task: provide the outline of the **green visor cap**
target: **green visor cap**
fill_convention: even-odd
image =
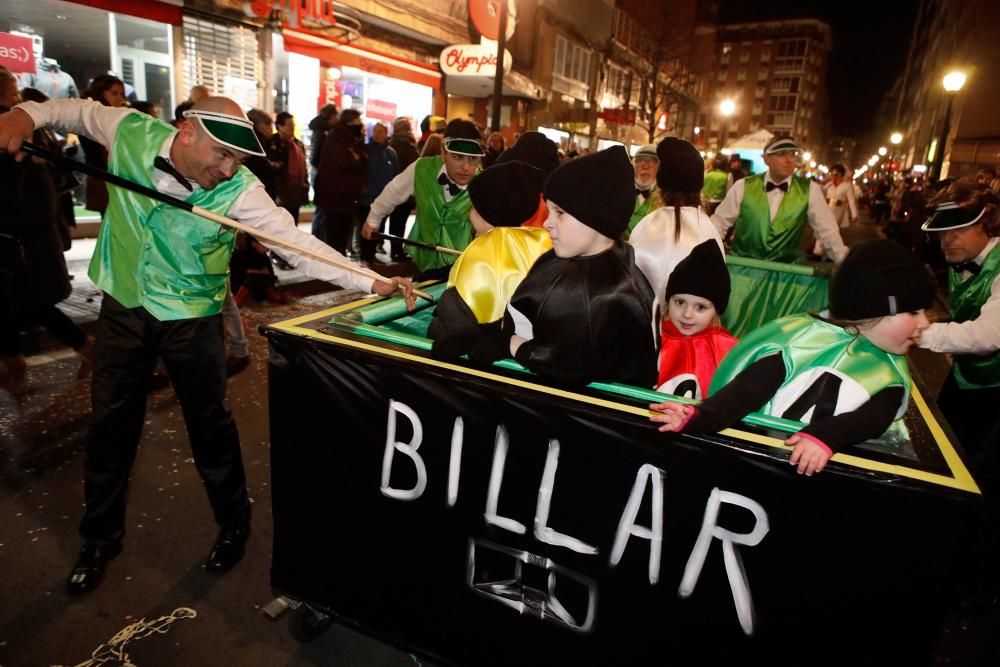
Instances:
[[[485,154],[481,145],[478,141],[463,138],[453,137],[444,138],[444,146],[446,151],[457,154],[473,156],[482,156]]]
[[[221,113],[198,110],[189,110],[184,112],[184,118],[196,120],[212,139],[224,146],[237,151],[257,156],[266,156],[253,129],[253,125],[248,119]]]
[[[964,208],[960,207],[954,202],[944,202],[937,206],[933,214],[921,227],[922,231],[936,232],[967,227],[980,221],[985,211],[985,207],[975,206]]]

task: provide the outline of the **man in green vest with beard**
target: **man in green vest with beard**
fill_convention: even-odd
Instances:
[[[85,542],[67,583],[68,594],[88,593],[101,583],[107,563],[122,551],[128,481],[145,419],[147,384],[158,358],[162,358],[182,409],[195,463],[221,530],[204,568],[222,573],[241,560],[250,531],[250,508],[236,425],[224,403],[226,370],[221,310],[228,286],[228,269],[235,231],[109,183],[110,198],[88,274],[104,293],[99,320],[92,391],[92,420],[85,453],[85,510],[79,531]],[[51,126],[90,137],[108,148],[111,173],[345,262],[343,256],[295,226],[288,212],[276,207],[258,180],[240,163],[250,155],[264,155],[251,124],[235,101],[221,97],[207,97],[195,103],[177,128],[130,109],[107,107],[90,100],[62,100],[22,104],[0,118],[0,151],[16,152],[36,127]],[[412,299],[409,281],[398,279],[389,285],[283,251],[290,262],[309,275],[347,287],[388,295],[401,290]]]
[[[634,208],[624,236],[626,240],[639,222],[645,217],[663,205],[657,185],[656,178],[660,164],[655,145],[649,144],[641,147],[632,158],[635,180],[636,199]]]
[[[373,203],[361,234],[368,240],[378,231],[381,220],[412,195],[416,201],[416,220],[407,238],[429,244],[464,251],[474,237],[474,231],[469,220],[471,202],[466,188],[478,170],[484,153],[478,128],[470,120],[454,119],[446,126],[443,141],[443,153],[439,156],[420,157],[391,181]],[[409,246],[408,251],[416,265],[421,279],[446,278],[457,256],[413,246]]]
[[[818,242],[828,256],[839,264],[846,256],[848,250],[841,238],[838,226],[819,186],[808,179],[794,175],[800,151],[799,147],[790,137],[780,137],[773,140],[765,147],[763,157],[768,169],[766,173],[752,176],[736,181],[711,217],[722,238],[735,226],[734,236],[730,252],[735,255],[780,262],[796,262],[801,256],[804,227],[808,221]]]

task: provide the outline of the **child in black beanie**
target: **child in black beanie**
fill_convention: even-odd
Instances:
[[[656,351],[652,288],[635,264],[632,248],[619,240],[634,207],[634,172],[625,149],[618,146],[564,163],[546,180],[544,195],[550,212],[544,226],[550,233],[554,249],[538,259],[513,296],[504,319],[503,330],[513,357],[529,370],[557,380],[575,383],[606,381],[651,387],[655,381]]]
[[[829,318],[803,314],[780,318],[746,335],[728,354],[715,372],[708,398],[698,407],[668,402],[651,405],[651,420],[665,424],[659,430],[690,433],[718,432],[754,411],[807,424],[784,442],[793,448],[789,462],[802,474],[811,475],[821,471],[836,450],[879,436],[906,411],[911,382],[905,354],[929,325],[924,311],[934,300],[934,284],[923,265],[905,248],[885,239],[854,246],[831,280]]]

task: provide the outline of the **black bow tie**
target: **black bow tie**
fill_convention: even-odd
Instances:
[[[641,195],[645,199],[649,197],[651,192],[651,188],[641,189],[637,187],[636,190],[636,196]]]
[[[450,179],[444,172],[439,175],[438,182],[443,186],[447,185],[449,193],[452,197],[458,196],[462,191],[461,187]]]
[[[788,192],[788,183],[786,182],[778,184],[771,182],[766,182],[766,192],[769,192],[775,189],[779,189],[784,192]]]
[[[968,261],[962,263],[949,265],[955,272],[960,274],[967,271],[973,275],[979,275],[982,267],[973,261]]]
[[[154,167],[159,170],[172,176],[184,187],[189,191],[193,191],[193,188],[189,181],[166,159],[162,156],[157,156],[154,160]]]

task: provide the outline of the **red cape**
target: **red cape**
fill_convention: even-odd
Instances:
[[[664,319],[661,325],[661,350],[659,355],[657,388],[664,392],[687,396],[692,398],[703,399],[711,383],[712,377],[721,360],[738,341],[725,329],[720,325],[712,325],[699,333],[688,336],[682,335],[669,319]]]

